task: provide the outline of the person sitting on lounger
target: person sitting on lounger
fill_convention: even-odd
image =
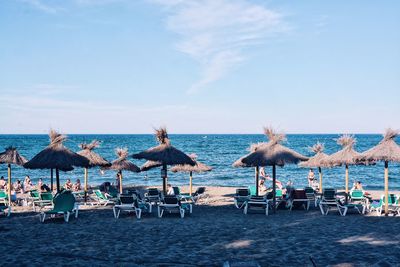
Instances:
[[[72,190],[73,185],[70,179],[67,179],[67,180],[64,186],[65,190]]]
[[[20,193],[22,189],[22,185],[20,180],[18,179],[14,184],[14,189],[16,193]]]
[[[354,190],[362,190],[364,192],[364,196],[368,198],[371,198],[371,196],[369,192],[367,192],[363,189],[363,185],[362,185],[361,181],[356,181],[353,185],[353,189],[352,187],[351,191]]]
[[[175,195],[175,193],[171,184],[168,184],[167,187],[167,195]]]
[[[315,180],[315,175],[313,169],[310,169],[308,175],[308,183],[311,188],[313,186],[314,178]]]
[[[43,181],[41,177],[40,179],[39,177],[37,185],[36,184],[37,187],[37,189],[40,193],[42,189],[41,189],[43,185]]]
[[[262,177],[259,181],[259,188],[258,186],[259,194],[261,195],[265,195],[267,193],[268,189],[266,185],[265,184],[265,179],[263,178]]]
[[[30,176],[27,175],[24,180],[23,186],[23,190],[26,194],[26,192],[30,192],[32,190],[33,186],[32,182],[31,181]]]
[[[43,183],[43,184],[40,189],[41,192],[51,192],[51,190],[47,185]]]
[[[0,181],[0,189],[4,189],[6,184],[6,182],[3,176],[1,176]]]
[[[73,186],[73,191],[81,191],[82,189],[80,179],[77,179],[75,184]]]

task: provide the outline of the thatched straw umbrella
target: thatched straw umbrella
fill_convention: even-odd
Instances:
[[[11,204],[11,187],[12,181],[11,164],[19,165],[21,166],[27,162],[27,161],[24,157],[20,155],[15,147],[10,146],[5,149],[5,152],[1,153],[0,154],[0,164],[8,164],[8,193],[9,207]]]
[[[400,147],[394,140],[399,134],[398,130],[387,129],[382,139],[379,144],[372,148],[362,153],[358,160],[367,161],[384,161],[384,167],[385,165],[384,174],[384,180],[385,200],[386,198],[385,205],[385,214],[388,215],[388,175],[388,166],[389,162],[400,162]]]
[[[192,194],[192,173],[194,172],[199,173],[204,172],[208,172],[212,170],[212,167],[208,166],[207,165],[196,160],[197,159],[197,155],[195,154],[191,154],[190,157],[195,163],[195,165],[193,166],[188,164],[182,165],[176,165],[171,168],[171,171],[174,172],[189,172],[190,181],[190,185],[189,192],[191,196]]]
[[[319,176],[319,192],[322,193],[322,179],[323,177],[321,167],[328,167],[328,165],[324,164],[323,161],[324,160],[329,156],[323,152],[324,148],[324,144],[319,143],[318,141],[316,144],[311,147],[310,148],[311,151],[315,153],[315,155],[308,160],[300,163],[299,166],[303,167],[314,168],[318,168]]]
[[[85,201],[85,203],[87,198],[88,184],[88,168],[97,167],[95,166],[102,167],[107,167],[111,166],[111,163],[106,160],[98,154],[92,151],[96,148],[100,146],[100,142],[96,140],[94,140],[89,144],[83,143],[78,146],[83,150],[77,152],[77,154],[83,156],[89,160],[89,164],[88,166],[84,168],[84,183]]]
[[[169,140],[168,135],[166,128],[162,127],[160,129],[156,129],[155,132],[156,138],[160,145],[150,148],[144,151],[137,154],[132,155],[133,158],[140,159],[144,159],[152,161],[157,161],[162,163],[162,168],[161,175],[163,179],[163,188],[164,194],[166,194],[167,176],[167,165],[187,164],[191,165],[195,165],[195,162],[187,155],[183,152],[177,149],[171,145]]]
[[[51,130],[49,134],[50,140],[50,144],[43,150],[36,155],[29,161],[23,165],[25,168],[32,169],[56,169],[56,175],[57,191],[60,192],[59,170],[66,172],[75,169],[72,167],[87,167],[89,164],[89,160],[84,157],[73,152],[63,145],[63,143],[67,138],[67,136],[60,134],[53,130]]]
[[[240,162],[235,162],[233,166],[247,167],[251,167],[272,166],[273,182],[273,201],[274,213],[276,209],[276,166],[283,166],[286,164],[297,164],[298,162],[308,160],[308,158],[280,144],[282,141],[286,140],[286,136],[283,134],[278,134],[271,128],[264,128],[264,133],[269,139],[269,143],[263,143],[256,145],[253,149],[254,151],[245,156],[240,159]]]
[[[337,144],[343,146],[341,150],[325,158],[322,162],[324,164],[331,167],[345,165],[345,189],[346,195],[349,190],[348,188],[349,182],[349,171],[348,169],[349,165],[360,165],[364,163],[356,160],[362,155],[353,149],[356,142],[355,137],[350,135],[343,135],[337,139]]]
[[[134,172],[140,172],[140,168],[126,158],[128,158],[128,149],[126,148],[118,148],[114,150],[118,158],[112,162],[110,166],[105,169],[109,169],[116,170],[118,171],[120,181],[119,182],[119,191],[121,195],[123,191],[122,188],[122,171],[124,170]]]
[[[145,162],[140,168],[141,171],[147,171],[154,168],[159,167],[161,167],[163,165],[162,162],[156,161],[151,161],[149,160]]]

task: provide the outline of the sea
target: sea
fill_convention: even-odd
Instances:
[[[212,167],[212,172],[193,174],[193,186],[225,186],[238,187],[254,185],[254,168],[238,168],[232,167],[233,162],[248,152],[249,144],[267,141],[265,135],[247,134],[173,134],[169,136],[172,145],[188,154],[194,153],[198,156],[198,160]],[[115,149],[119,147],[128,148],[130,154],[137,153],[157,144],[154,135],[102,135],[69,135],[64,145],[75,152],[80,150],[78,146],[84,142],[88,143],[95,139],[101,141],[101,145],[94,151],[110,161],[116,159]],[[339,150],[340,146],[336,144],[337,134],[289,134],[284,145],[306,156],[314,155],[309,148],[318,141],[325,144],[325,152],[330,154]],[[5,148],[9,146],[15,146],[21,154],[29,160],[49,144],[49,137],[45,135],[0,135],[0,148]],[[378,190],[384,189],[384,168],[383,163],[379,162],[372,166],[349,166],[349,173],[350,188],[354,181],[361,181],[365,189]],[[308,168],[303,168],[296,165],[286,165],[282,167],[277,167],[277,178],[284,183],[292,181],[295,187],[303,187],[307,185]],[[135,173],[124,171],[123,176],[123,183],[131,185],[161,185],[160,169],[156,168],[147,172]],[[323,187],[345,188],[345,167],[323,168]],[[50,181],[50,170],[31,170],[18,166],[13,166],[12,173],[13,181],[18,179],[22,180],[28,174],[35,184],[39,178],[43,178],[45,183]],[[98,168],[91,168],[89,172],[89,184],[94,186],[106,181],[115,182],[115,171],[110,170],[103,172]],[[355,135],[357,142],[354,148],[361,153],[377,144],[381,139],[382,135],[368,134]],[[389,189],[400,190],[400,163],[389,163]],[[185,185],[189,183],[188,173],[176,173],[168,172],[168,181],[173,185]],[[71,172],[60,172],[61,182],[63,182],[68,178],[74,182],[77,178],[83,180],[84,172],[83,168],[76,168]],[[0,176],[7,177],[7,164],[0,164]],[[131,158],[132,162],[140,167],[145,161]],[[271,174],[272,168],[266,166],[266,173]]]

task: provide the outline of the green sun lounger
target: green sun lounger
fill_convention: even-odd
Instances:
[[[78,216],[78,210],[75,205],[75,199],[73,195],[72,195],[70,191],[64,191],[56,196],[53,201],[54,203],[54,208],[51,210],[43,212],[41,212],[40,217],[40,221],[43,222],[45,221],[47,215],[49,215],[53,217],[58,214],[62,214],[64,217],[65,222],[68,222],[71,213],[75,213],[75,218],[79,217]]]
[[[3,203],[0,203],[0,214],[2,213],[6,214],[6,210],[8,210],[7,212],[7,216],[8,218],[11,214],[11,207],[10,207]]]

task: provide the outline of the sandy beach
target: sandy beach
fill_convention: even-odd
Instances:
[[[82,206],[78,219],[72,218],[68,224],[60,218],[48,220],[43,224],[39,222],[38,214],[21,207],[16,207],[11,217],[0,219],[0,230],[3,241],[2,246],[4,252],[0,260],[1,266],[14,266],[27,265],[31,266],[59,264],[73,266],[93,265],[98,266],[114,265],[121,266],[222,266],[224,262],[229,261],[240,266],[252,266],[251,261],[256,261],[262,266],[312,266],[310,256],[318,266],[400,266],[400,249],[399,217],[378,217],[371,214],[366,215],[350,214],[341,218],[336,210],[323,217],[319,210],[313,207],[308,211],[299,209],[291,212],[279,209],[275,215],[266,216],[260,212],[246,215],[234,207],[232,198],[235,188],[229,187],[207,187],[210,197],[208,203],[202,202],[195,206],[192,214],[180,219],[178,215],[172,214],[158,219],[154,210],[152,214],[144,214],[140,221],[134,215],[125,213],[118,219],[114,219],[111,205],[106,207],[90,206]],[[380,192],[372,191],[373,196],[378,196]],[[182,191],[188,191],[184,186]]]

